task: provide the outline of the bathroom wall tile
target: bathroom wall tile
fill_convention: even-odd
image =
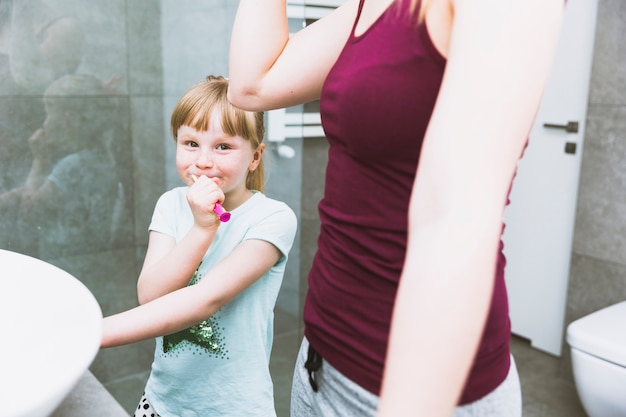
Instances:
[[[199,3],[193,0],[162,0],[162,13],[161,17],[162,31],[162,50],[164,86],[164,94],[177,97],[194,83],[199,81],[209,74],[218,75],[228,75],[228,52],[235,11],[237,6],[236,2],[211,1]]]
[[[139,373],[147,372],[150,370],[154,355],[154,347],[155,343],[153,339],[128,345],[110,348],[100,350],[90,367],[91,371],[98,380],[105,385]],[[136,390],[143,390],[143,386],[139,385]]]
[[[159,196],[167,190],[165,182],[165,159],[164,136],[168,135],[167,128],[168,124],[163,120],[163,100],[159,97],[133,97],[131,101],[132,133],[132,146],[133,170],[132,174],[134,189],[134,212],[135,228],[134,233],[136,243],[147,244],[148,228],[156,202]],[[168,144],[172,146],[172,139],[168,137]]]
[[[55,264],[71,273],[83,282],[96,298],[102,310],[104,317],[137,306],[136,286],[138,257],[134,248],[120,250],[70,257],[51,261]],[[102,382],[123,377],[129,374],[146,370],[151,361],[151,341],[114,348],[101,350],[90,367],[94,375]]]
[[[131,113],[130,107],[131,103],[127,96],[118,96],[116,100],[117,104],[117,115],[113,123],[114,124],[108,146],[115,161],[115,165],[109,174],[115,177],[117,181],[117,189],[116,202],[113,208],[113,219],[111,245],[116,248],[133,246],[134,242],[134,231],[133,202],[135,194],[134,184],[132,180],[134,168],[133,154],[129,150],[133,140]],[[102,114],[97,114],[93,118],[102,117]],[[94,197],[99,192],[95,190]]]
[[[110,315],[137,306],[136,283],[137,279],[136,266],[139,260],[133,247],[72,256],[50,260],[50,262],[69,272],[81,281],[94,295],[99,304],[104,316]]]
[[[144,251],[131,247],[103,254],[95,254],[85,260],[83,271],[78,274],[84,278],[85,282],[99,302],[105,316],[124,311],[138,305],[136,288],[137,277],[143,260]],[[93,374],[105,385],[111,382],[122,380],[137,373],[146,372],[150,369],[154,350],[154,340],[148,340],[141,342],[123,346],[100,350],[90,368]]]
[[[137,251],[133,247],[124,249],[66,257],[50,260],[51,263],[67,271],[84,283],[94,296],[99,304],[104,316],[110,315],[137,306],[137,299],[136,286],[138,264],[142,259],[137,257]],[[154,342],[146,341],[125,346],[101,350],[97,355],[90,368],[94,374],[101,382],[105,382],[138,372],[142,372],[149,368],[151,362]]]
[[[184,184],[180,178],[176,169],[175,162],[175,143],[170,130],[170,120],[172,112],[180,97],[178,96],[168,96],[164,95],[163,100],[162,118],[165,129],[162,134],[162,140],[164,152],[164,170],[166,189],[169,189],[180,186]],[[188,85],[191,86],[192,82]]]
[[[42,60],[31,62],[22,59],[18,52],[11,57],[14,77],[21,85],[22,89],[27,88],[40,95],[47,84],[63,75],[75,72],[94,75],[104,82],[108,83],[112,90],[123,92],[127,91],[127,64],[125,0],[114,0],[85,2],[81,0],[56,0],[42,1],[36,0],[28,3],[22,2],[14,8],[14,18],[18,22],[9,36],[12,40],[21,39],[22,34],[19,29],[28,26],[29,20],[35,20],[41,25],[49,24],[53,26],[59,23],[50,37],[45,40],[45,48],[54,48],[52,54],[54,63],[42,64]],[[39,47],[40,38],[29,40],[25,37],[17,51],[26,50],[30,52]]]
[[[160,17],[161,19],[160,0],[144,0],[139,2],[130,0],[126,2],[127,8],[129,78],[130,95],[162,95],[162,87],[161,33]]]
[[[275,312],[275,319],[280,315],[289,315],[295,317],[299,317],[301,313],[300,295],[299,286],[299,274],[288,274],[286,273],[283,281],[283,285],[280,290],[276,303]],[[296,271],[298,264],[292,262]],[[277,327],[276,330],[280,330]]]
[[[0,194],[23,185],[30,170],[33,156],[28,140],[35,131],[43,126],[45,115],[42,97],[20,97],[0,96]]]
[[[590,256],[599,259],[626,264],[626,192],[626,166],[623,162],[626,158],[626,107],[594,105],[589,107],[587,122],[587,131],[582,163],[578,205],[574,243],[574,253]]]
[[[102,90],[97,78],[83,75],[70,75],[52,83],[46,93],[48,110],[61,114],[72,115],[72,124],[61,125],[58,118],[49,119],[45,130],[39,130],[43,125],[37,126],[34,134],[27,125],[18,133],[27,133],[33,140],[24,139],[21,145],[26,145],[28,152],[16,148],[11,141],[6,141],[3,168],[20,177],[13,178],[14,184],[23,183],[26,177],[23,173],[22,157],[35,155],[33,143],[51,143],[64,144],[64,151],[54,158],[50,169],[39,173],[41,184],[54,184],[55,192],[40,199],[37,204],[27,206],[22,200],[19,213],[14,210],[3,210],[8,222],[3,227],[11,225],[20,241],[12,249],[47,260],[105,250],[126,239],[128,218],[126,200],[132,191],[123,185],[130,172],[130,160],[124,157],[128,154],[120,149],[129,139],[126,101],[118,97],[100,95]],[[31,109],[37,115],[38,107]],[[42,155],[38,160],[47,159]],[[33,100],[23,100],[29,104]]]
[[[593,312],[616,303],[626,300],[626,266],[613,262],[600,260],[585,256],[574,254],[572,258],[564,327],[563,340],[564,347],[559,368],[561,378],[573,381],[573,376],[571,362],[571,354],[567,340],[567,328],[572,322]]]
[[[328,160],[328,142],[326,138],[307,138],[304,143],[304,152],[306,156],[303,160],[303,176],[302,195],[303,217],[312,220],[318,219],[318,204],[324,194],[324,189],[325,173]]]
[[[78,19],[84,32],[84,41],[83,56],[77,72],[91,74],[96,76],[109,85],[111,90],[124,94],[128,92],[128,52],[126,34],[126,0],[93,1],[87,2],[80,0],[51,0],[55,6]]]
[[[598,7],[598,22],[596,32],[593,69],[591,78],[590,103],[613,104],[626,104],[626,45],[624,41],[624,23],[626,19],[626,2],[619,0],[600,0]]]
[[[9,14],[11,24],[4,26],[0,32],[1,42],[5,51],[1,55],[4,62],[10,62],[10,73],[12,80],[20,87],[16,94],[41,95],[45,88],[54,80],[68,74],[74,73],[83,59],[84,30],[73,12],[64,9],[62,5],[53,1],[33,0],[16,2],[3,2],[3,13]],[[7,86],[3,80],[2,91]]]
[[[302,175],[302,139],[287,139],[282,145],[291,147],[296,155],[292,158],[282,158],[278,155],[276,143],[268,143],[264,157],[265,187],[265,194],[269,197],[285,202],[295,213],[299,224],[301,217],[301,198],[302,192],[300,179]],[[300,229],[299,225],[290,254],[277,303],[277,308],[294,315],[298,315],[300,311],[299,292],[299,271],[301,246],[300,241]]]
[[[317,248],[317,239],[319,235],[320,225],[318,210],[318,205],[324,194],[325,171],[328,161],[328,142],[326,138],[307,138],[304,142],[304,149],[302,185],[302,209],[300,282],[301,293],[300,298],[300,305],[304,307],[304,300],[308,286],[307,279]]]
[[[280,306],[277,306],[275,310],[274,325],[274,331],[275,337],[282,334],[291,332],[295,330],[299,329],[300,323],[300,311],[294,313],[291,311],[282,309]],[[293,295],[297,298],[297,292]]]
[[[266,149],[264,157],[265,183],[265,192],[269,197],[277,199],[286,203],[298,216],[301,211],[302,201],[301,197],[303,193],[299,179],[302,175],[303,143],[303,139],[289,139],[279,144],[270,142],[266,143]],[[290,146],[296,154],[293,158],[283,158],[279,156],[277,151],[278,145]]]
[[[626,300],[626,265],[600,260],[585,256],[575,255],[572,259],[566,317],[566,325],[577,319],[607,306]]]

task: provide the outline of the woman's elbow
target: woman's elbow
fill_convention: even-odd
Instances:
[[[234,82],[230,79],[227,93],[227,97],[230,103],[236,107],[248,111],[262,111],[263,109],[259,108],[259,99],[258,90],[252,86],[241,83]]]

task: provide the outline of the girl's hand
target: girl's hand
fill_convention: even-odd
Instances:
[[[215,203],[224,201],[225,196],[218,184],[219,180],[215,178],[209,178],[203,175],[199,177],[192,176],[194,183],[190,185],[187,195],[187,199],[193,214],[195,224],[200,227],[205,228],[217,229],[221,223],[218,216],[214,212]]]

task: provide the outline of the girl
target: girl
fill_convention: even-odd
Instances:
[[[294,377],[292,412],[293,417],[358,415],[403,416],[521,416],[519,380],[509,350],[510,329],[500,237],[507,194],[542,95],[559,30],[564,0],[349,0],[323,18],[289,37],[285,0],[240,0],[231,42],[229,99],[237,107],[256,111],[295,105],[319,98],[323,126],[330,145],[324,197],[319,206],[321,229],[304,308],[305,338]],[[382,204],[387,211],[385,217],[378,213]]]
[[[102,347],[109,347],[157,337],[155,355],[151,373],[135,416],[156,414],[162,417],[253,416],[275,416],[272,384],[268,368],[273,335],[273,310],[296,231],[296,216],[284,203],[270,199],[263,194],[263,113],[246,112],[233,107],[226,99],[228,80],[211,76],[186,92],[175,107],[171,119],[171,129],[176,142],[176,164],[179,176],[187,185],[166,192],[157,203],[151,223],[147,253],[138,281],[139,307],[104,319]],[[232,219],[223,224],[213,210],[218,203],[232,213]]]

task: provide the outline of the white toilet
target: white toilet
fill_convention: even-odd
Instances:
[[[626,300],[593,313],[571,323],[567,330],[567,341],[571,348],[573,372],[578,394],[589,417],[626,417]]]

